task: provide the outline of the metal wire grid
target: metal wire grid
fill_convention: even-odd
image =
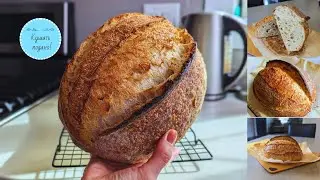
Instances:
[[[183,162],[198,161],[207,160],[211,160],[213,156],[206,147],[201,140],[197,139],[194,132],[191,128],[187,133],[185,137],[183,137],[180,141],[176,143],[176,147],[179,147],[181,150],[179,156],[170,164],[164,169],[162,173],[177,173],[196,172],[199,170],[195,163],[181,163]],[[52,167],[82,167],[87,165],[90,159],[90,154],[82,150],[73,143],[71,139],[67,130],[63,129],[61,133],[59,143],[57,146],[54,157],[52,163]]]
[[[61,180],[62,179],[80,179],[83,175],[83,174],[85,167],[67,167],[63,168],[58,168],[47,170],[42,170],[38,172],[37,173],[35,179],[51,179],[49,180],[57,179]],[[166,166],[162,171],[161,174],[166,174],[185,173],[190,173],[199,172],[199,168],[196,163],[197,162],[174,162],[176,163],[171,163]]]

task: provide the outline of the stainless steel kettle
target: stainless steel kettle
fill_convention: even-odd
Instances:
[[[207,71],[207,90],[205,100],[217,100],[221,99],[225,97],[226,91],[230,89],[240,78],[246,72],[247,48],[246,34],[244,29],[239,20],[235,17],[231,15],[226,14],[222,12],[217,12],[213,13],[206,13],[190,14],[182,17],[182,26],[186,28],[193,37],[197,43],[198,47],[202,54],[206,65]],[[224,39],[225,35],[228,35],[231,31],[235,31],[239,33],[243,41],[243,45],[244,49],[242,61],[238,70],[234,73],[228,74],[224,74]]]

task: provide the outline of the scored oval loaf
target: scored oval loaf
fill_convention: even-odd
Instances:
[[[299,161],[303,158],[303,153],[297,141],[289,136],[277,136],[275,137],[270,139],[266,144],[264,148],[264,155],[266,158],[270,158],[278,160],[287,161]]]
[[[145,15],[138,13],[126,13],[110,19],[84,41],[67,66],[60,85],[58,109],[60,118],[75,144],[86,151],[110,161],[132,164],[144,161],[150,157],[155,147],[157,140],[170,129],[175,129],[178,133],[178,140],[182,138],[195,119],[201,108],[204,99],[206,87],[206,76],[205,65],[193,39],[186,30],[174,27],[169,21],[162,17]]]
[[[312,105],[315,101],[316,95],[316,90],[315,85],[313,81],[306,72],[300,70],[293,65],[287,62],[280,60],[273,60],[268,62],[265,68],[258,73],[253,82],[253,92],[255,96],[262,105],[275,117],[301,117],[307,115],[311,111]]]

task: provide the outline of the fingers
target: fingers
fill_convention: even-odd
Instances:
[[[106,164],[100,158],[96,157],[91,157],[90,161],[85,170],[83,175],[82,180],[86,180],[95,179],[101,177],[102,177],[113,172],[112,170],[108,168]]]
[[[176,147],[175,146],[172,154],[172,157],[169,162],[173,161],[179,154],[180,153],[180,149]]]
[[[153,174],[157,176],[160,172],[172,158],[174,154],[176,157],[179,152],[179,150],[174,147],[175,142],[177,138],[177,132],[174,130],[169,130],[159,141],[155,150],[152,156],[147,163],[142,166],[142,170],[146,170],[148,172],[152,171],[150,172]]]

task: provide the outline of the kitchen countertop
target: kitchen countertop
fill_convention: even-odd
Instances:
[[[317,0],[294,0],[292,1],[287,1],[279,3],[267,5],[268,6],[259,6],[248,8],[248,24],[250,24],[258,21],[268,15],[271,15],[275,7],[282,4],[286,4],[290,3],[296,5],[303,13],[307,15],[312,18],[308,21],[310,28],[311,28],[319,32],[320,32],[320,7]]]
[[[247,165],[247,170],[248,180],[258,180],[256,179],[263,180],[315,180],[320,178],[320,162],[313,163],[308,165],[306,165],[285,171],[275,174],[269,174],[259,163],[255,158],[248,154]],[[320,139],[313,138],[293,137],[299,142],[307,142],[308,145],[313,152],[320,152]],[[251,142],[259,141],[265,139],[269,139],[277,135],[266,135],[268,136],[261,137],[254,140],[250,141]]]
[[[24,179],[57,179],[80,178],[83,173],[84,167],[68,168],[53,168],[51,164],[55,150],[59,140],[59,136],[62,129],[62,125],[58,117],[57,108],[57,96],[54,96],[26,113],[22,114],[0,128],[0,178],[4,177]],[[213,156],[213,160],[193,162],[180,163],[179,166],[192,168],[197,172],[187,173],[160,174],[159,180],[182,179],[186,180],[197,179],[201,180],[212,179],[222,179],[226,180],[241,179],[246,179],[246,130],[246,103],[235,98],[233,94],[229,94],[225,99],[217,102],[205,102],[202,110],[197,120],[192,127],[198,138],[202,140]]]

